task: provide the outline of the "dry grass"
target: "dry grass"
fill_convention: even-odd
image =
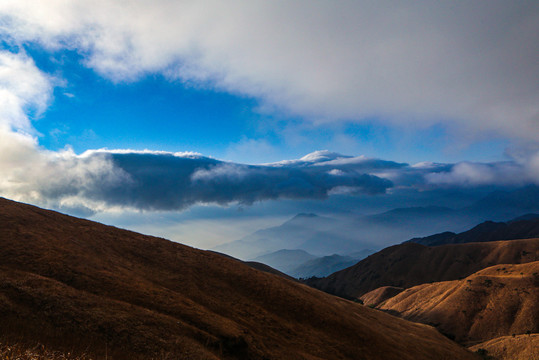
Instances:
[[[41,342],[53,349],[68,350],[73,348],[102,360],[106,355],[110,359],[213,359],[400,359],[475,359],[470,352],[445,338],[429,327],[411,323],[324,293],[278,276],[258,271],[238,261],[209,252],[198,250],[162,239],[139,234],[0,199],[0,323],[0,341],[8,334],[15,334],[29,343]]]
[[[354,299],[383,286],[390,286],[407,288],[426,283],[461,279],[487,267],[498,264],[515,264],[539,261],[539,239],[500,241],[437,246],[429,247],[413,243],[406,243],[390,247],[370,256],[351,267],[335,273],[325,278],[306,281],[309,285],[327,292],[346,298]]]
[[[398,294],[404,290],[403,288],[394,287],[388,286],[384,286],[369,292],[360,297],[359,301],[360,300],[366,305],[370,307],[375,307],[379,305],[388,299]]]
[[[444,333],[454,336],[456,340],[463,343],[478,342],[501,336],[539,332],[539,314],[537,310],[539,306],[539,261],[530,263],[510,265],[497,265],[482,270],[462,280],[451,281],[420,285],[406,290],[382,303],[378,308],[400,314],[403,318],[434,325]]]
[[[489,356],[496,360],[539,360],[539,334],[528,334],[524,335],[506,336],[493,339],[470,347],[471,350],[475,352],[481,349]]]
[[[7,360],[94,360],[96,359],[84,354],[80,354],[76,355],[69,352],[54,351],[42,344],[38,344],[33,346],[30,346],[18,343],[12,344],[8,344],[0,342],[0,359]]]

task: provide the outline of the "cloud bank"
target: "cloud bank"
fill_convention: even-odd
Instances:
[[[538,168],[512,162],[482,164],[478,163],[436,164],[415,166],[387,161],[362,157],[348,157],[326,152],[318,152],[298,160],[262,165],[248,165],[226,162],[194,154],[185,154],[99,150],[77,155],[68,150],[58,153],[50,153],[36,150],[35,144],[27,144],[27,150],[20,162],[8,170],[3,166],[0,194],[14,199],[51,206],[73,212],[88,213],[112,209],[161,210],[170,211],[183,210],[195,204],[215,204],[224,206],[232,204],[250,205],[256,202],[281,199],[325,199],[333,194],[384,194],[393,187],[406,187],[420,189],[478,187],[482,186],[513,187],[529,184],[539,184],[539,178],[534,175]],[[0,157],[0,165],[13,159]],[[319,156],[328,153],[332,160]]]
[[[86,65],[114,81],[133,81],[148,74],[158,74],[198,86],[204,86],[257,98],[265,105],[319,122],[342,119],[353,120],[376,117],[392,125],[421,127],[439,123],[465,134],[490,134],[534,141],[539,130],[539,63],[536,59],[539,55],[539,3],[532,1],[468,1],[464,2],[388,1],[346,1],[333,2],[301,0],[291,2],[273,1],[217,1],[71,0],[50,0],[41,4],[28,0],[5,0],[0,3],[0,30],[2,35],[14,44],[36,43],[50,50],[73,49],[80,53]]]
[[[5,52],[0,52],[0,89],[3,105],[0,109],[0,195],[10,198],[84,214],[111,209],[166,210],[182,210],[196,204],[250,204],[260,201],[283,199],[324,199],[333,194],[383,194],[393,187],[431,188],[441,187],[518,186],[528,184],[539,184],[539,152],[529,156],[521,155],[512,161],[495,163],[421,164],[412,165],[361,156],[353,157],[327,151],[317,151],[299,159],[259,165],[247,165],[223,161],[192,153],[172,153],[159,151],[93,150],[78,155],[68,148],[57,152],[45,150],[38,145],[31,123],[47,106],[51,99],[55,79],[41,72],[24,53]]]
[[[338,2],[264,2],[86,1],[50,0],[43,4],[22,0],[0,2],[0,35],[18,51],[0,51],[0,194],[9,198],[84,213],[116,208],[148,210],[180,210],[196,204],[245,204],[274,199],[323,199],[337,193],[382,194],[397,186],[421,189],[493,186],[510,187],[539,183],[539,152],[533,151],[502,163],[408,164],[370,158],[345,156],[325,151],[312,153],[300,159],[260,165],[247,165],[222,161],[195,154],[99,150],[76,154],[70,149],[54,152],[40,148],[32,124],[48,108],[57,79],[40,71],[22,47],[31,42],[53,51],[78,50],[85,64],[114,81],[134,81],[148,74],[158,74],[198,86],[207,86],[260,99],[264,104],[320,121],[379,116],[393,124],[422,126],[440,122],[482,132],[496,132],[537,143],[539,103],[538,61],[539,2],[398,3]]]

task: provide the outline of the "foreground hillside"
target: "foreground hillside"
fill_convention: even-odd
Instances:
[[[539,332],[539,262],[514,265],[498,265],[484,269],[461,280],[450,281],[419,285],[403,291],[379,305],[378,308],[397,314],[409,320],[435,325],[440,331],[460,342],[466,343],[483,341],[502,336]]]
[[[305,281],[309,285],[327,292],[346,298],[358,298],[370,291],[383,286],[389,286],[406,288],[421,284],[438,281],[454,280],[468,276],[484,268],[497,264],[512,264],[525,263],[539,260],[539,239],[501,241],[478,243],[456,244],[430,247],[410,242],[386,248],[372,255],[353,266],[335,273],[325,278],[315,278]]]
[[[167,359],[392,359],[475,359],[474,355],[449,340],[428,326],[409,322],[318,291],[274,275],[258,271],[240,262],[214,253],[197,250],[175,243],[71,217],[6,200],[0,200],[0,340],[34,343],[42,342],[53,348],[80,351],[91,356],[118,359],[154,358]]]

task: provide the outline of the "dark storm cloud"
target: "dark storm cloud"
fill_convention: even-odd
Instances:
[[[110,155],[115,168],[125,174],[128,180],[106,187],[96,187],[91,197],[97,197],[112,205],[127,206],[141,209],[168,210],[182,209],[197,203],[213,203],[224,205],[231,203],[251,204],[257,201],[280,199],[325,199],[333,189],[346,188],[354,191],[371,194],[382,193],[392,185],[391,181],[370,174],[338,170],[337,167],[329,172],[326,167],[310,166],[295,166],[247,165],[224,162],[200,156],[192,156],[184,157],[171,154],[151,154],[127,153]]]
[[[4,137],[18,148],[19,161],[15,163],[12,156],[0,157],[0,161],[9,165],[3,166],[3,179],[0,183],[0,193],[13,199],[40,204],[61,209],[77,209],[77,213],[87,213],[115,208],[127,208],[143,210],[182,210],[196,204],[251,204],[258,201],[288,199],[324,199],[334,194],[347,194],[351,196],[363,194],[383,194],[392,188],[407,188],[419,190],[448,189],[470,189],[484,187],[513,187],[539,183],[539,154],[524,159],[503,162],[481,163],[464,162],[452,164],[421,163],[413,165],[363,157],[351,157],[325,151],[317,151],[300,159],[262,165],[248,165],[222,161],[192,153],[138,152],[127,150],[110,151],[106,150],[90,151],[78,156],[71,151],[58,153],[41,151],[23,138]]]

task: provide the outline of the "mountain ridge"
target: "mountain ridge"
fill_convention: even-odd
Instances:
[[[456,234],[452,232],[445,232],[421,238],[414,238],[405,242],[412,242],[428,246],[435,246],[447,244],[453,244],[475,242],[484,242],[500,240],[535,238],[539,238],[539,215],[533,214],[527,214],[506,222],[500,222],[486,221],[473,227],[472,229]]]
[[[350,299],[357,299],[370,291],[383,286],[408,287],[430,282],[452,280],[468,276],[486,267],[502,263],[509,263],[514,264],[535,261],[539,260],[539,239],[516,240],[442,245],[434,247],[429,247],[411,242],[395,245],[384,249],[372,255],[352,266],[323,278],[313,278],[305,280],[306,284],[335,295]]]
[[[238,240],[221,245],[213,249],[243,259],[250,259],[282,249],[301,249],[317,256],[328,256],[335,253],[345,256],[362,249],[372,249],[377,250],[413,238],[419,238],[442,232],[464,232],[484,221],[505,222],[520,216],[539,211],[539,186],[529,186],[510,191],[502,191],[492,192],[468,206],[455,208],[437,205],[398,207],[373,214],[355,215],[351,213],[334,217],[322,216],[312,213],[303,213],[297,214],[280,225],[258,230]],[[440,240],[446,239],[442,235]]]

